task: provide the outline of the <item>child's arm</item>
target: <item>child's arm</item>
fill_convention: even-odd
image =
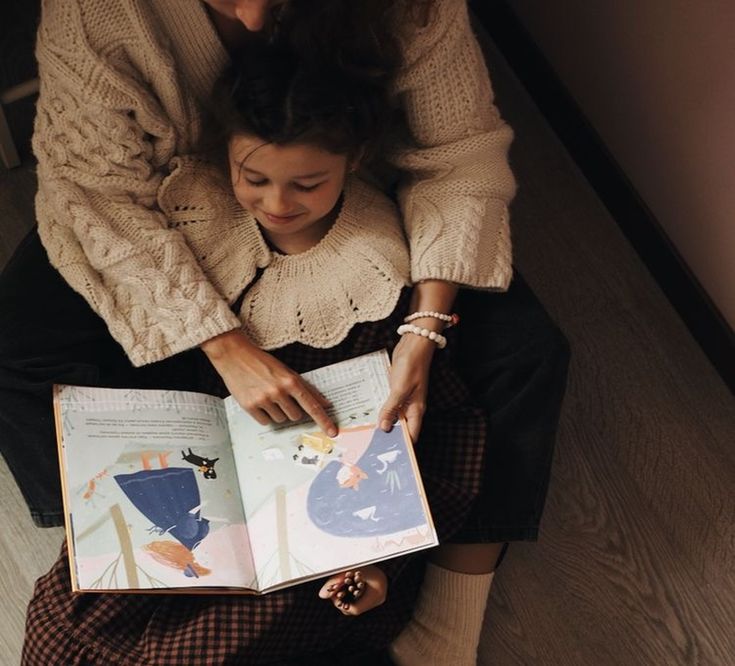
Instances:
[[[345,615],[357,616],[380,605],[386,600],[388,583],[386,574],[378,566],[368,565],[356,570],[338,574],[328,579],[319,591],[319,598],[331,600],[334,606]]]

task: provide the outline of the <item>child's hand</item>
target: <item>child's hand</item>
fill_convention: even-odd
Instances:
[[[338,574],[327,580],[319,592],[319,597],[326,600],[331,600],[335,607],[346,615],[356,616],[380,605],[384,602],[387,596],[387,578],[385,574],[378,566],[364,566],[357,570]]]

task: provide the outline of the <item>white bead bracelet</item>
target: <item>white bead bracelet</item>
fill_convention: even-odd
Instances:
[[[442,321],[446,324],[445,328],[449,328],[459,323],[459,315],[455,313],[451,314],[447,314],[434,311],[420,311],[411,314],[404,318],[404,323],[409,323],[420,318],[434,318]]]
[[[418,335],[427,338],[436,344],[442,350],[447,344],[447,338],[441,334],[434,331],[411,324],[403,324],[398,327],[397,332],[401,336],[407,333]]]

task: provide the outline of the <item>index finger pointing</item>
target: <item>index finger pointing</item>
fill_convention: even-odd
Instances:
[[[325,409],[319,402],[312,392],[305,388],[303,390],[296,393],[294,397],[302,408],[329,437],[334,437],[339,433],[334,423],[327,414]]]

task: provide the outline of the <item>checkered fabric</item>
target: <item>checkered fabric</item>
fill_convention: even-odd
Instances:
[[[23,665],[139,664],[202,666],[226,664],[299,664],[302,656],[337,650],[348,656],[388,645],[408,619],[423,575],[424,556],[418,553],[381,563],[390,580],[387,603],[356,618],[345,617],[317,596],[318,581],[262,596],[225,595],[71,594],[66,547],[49,573],[38,580],[28,611]],[[440,541],[448,540],[461,526],[481,485],[485,427],[484,413],[472,405],[466,388],[453,370],[450,357],[442,352],[435,354],[426,416],[416,451]],[[392,349],[396,341],[395,331],[406,312],[409,293],[404,293],[393,315],[386,321],[357,325],[343,342],[334,348],[321,350],[293,344],[275,354],[298,373],[381,348]],[[202,387],[216,393],[224,392],[215,374],[203,366]]]

